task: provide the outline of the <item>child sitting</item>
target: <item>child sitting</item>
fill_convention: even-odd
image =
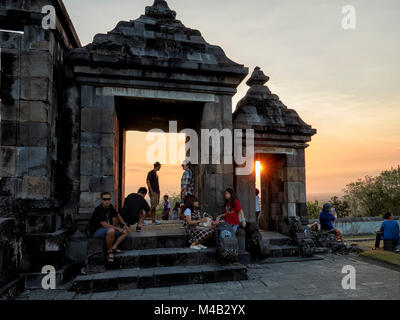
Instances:
[[[170,211],[171,209],[170,202],[168,200],[168,195],[164,195],[164,199],[162,215],[162,219],[165,220],[169,220]]]

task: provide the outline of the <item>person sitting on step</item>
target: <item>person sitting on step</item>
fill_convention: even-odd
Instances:
[[[330,233],[334,233],[336,236],[337,240],[342,241],[340,242],[344,243],[344,240],[342,235],[339,230],[334,227],[333,223],[336,219],[336,218],[333,212],[335,212],[334,209],[330,203],[325,203],[319,217],[321,227],[321,231],[324,231]]]
[[[246,226],[246,220],[240,203],[235,194],[234,190],[230,188],[225,189],[225,213],[218,216],[217,220],[224,218],[226,222],[232,225],[234,233],[236,233],[240,223],[244,229]]]
[[[391,212],[386,212],[383,216],[384,221],[382,223],[379,231],[377,232],[375,244],[375,250],[379,248],[380,242],[380,240],[392,241],[392,250],[399,249],[400,248],[397,248],[399,241],[399,225],[397,221],[394,218]]]
[[[110,192],[103,192],[101,195],[101,204],[95,208],[93,215],[90,221],[90,229],[93,238],[101,239],[105,239],[105,243],[108,251],[107,254],[107,262],[114,262],[114,253],[119,253],[123,252],[118,247],[127,237],[130,233],[130,229],[121,216],[115,209],[111,203],[112,198]],[[118,221],[124,227],[122,228],[118,227]]]
[[[202,244],[214,234],[214,230],[210,228],[208,229],[199,228],[198,225],[203,222],[207,222],[207,218],[201,218],[200,213],[199,206],[199,202],[196,198],[188,197],[185,201],[185,206],[184,217],[185,215],[184,227],[187,235],[189,235],[191,244],[190,248],[195,250],[204,249],[208,248]]]

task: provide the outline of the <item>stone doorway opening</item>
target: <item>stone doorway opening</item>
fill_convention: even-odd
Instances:
[[[259,223],[261,229],[267,231],[279,231],[279,222],[281,222],[285,200],[285,179],[284,174],[286,166],[286,154],[260,154],[256,156],[256,161],[260,163],[262,170],[260,170],[260,180],[259,184],[261,208]]]
[[[120,208],[126,195],[127,161],[127,133],[134,131],[144,133],[135,136],[139,139],[129,143],[140,144],[150,144],[142,139],[148,131],[156,129],[162,130],[166,140],[165,151],[166,158],[161,157],[156,160],[164,164],[169,164],[168,168],[174,165],[180,169],[179,157],[176,160],[176,164],[170,163],[169,150],[169,137],[171,128],[170,121],[176,121],[176,130],[179,134],[180,130],[191,129],[198,132],[200,127],[200,122],[203,110],[204,103],[165,100],[143,99],[116,97],[115,100],[116,116],[114,126],[116,129],[114,133],[114,163],[117,164],[114,168],[114,192],[118,208]],[[145,152],[144,154],[138,155],[141,165],[145,167],[146,174],[153,168],[152,163],[148,163]],[[139,184],[147,187],[145,177]],[[176,184],[179,193],[179,176]],[[177,143],[178,150],[183,143]]]

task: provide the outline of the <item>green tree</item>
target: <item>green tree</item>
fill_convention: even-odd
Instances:
[[[339,197],[335,196],[331,198],[331,199],[329,202],[335,209],[338,218],[342,218],[350,216],[351,212],[351,210],[349,202],[345,199],[341,200]]]
[[[317,200],[316,200],[313,202],[308,201],[307,204],[308,217],[311,219],[318,219],[319,217],[320,211],[321,213],[322,208]]]
[[[384,171],[378,176],[374,177],[366,176],[365,178],[349,184],[344,188],[345,198],[349,205],[354,215],[363,216],[377,216],[386,211],[391,211],[395,215],[400,215],[400,165],[398,168]]]

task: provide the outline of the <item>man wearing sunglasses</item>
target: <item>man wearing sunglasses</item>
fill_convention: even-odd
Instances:
[[[112,198],[110,193],[104,191],[101,195],[101,204],[97,207],[96,207],[91,220],[91,229],[93,233],[93,238],[105,239],[107,250],[108,250],[107,257],[108,262],[114,262],[114,253],[121,253],[118,247],[127,237],[130,233],[130,229],[121,216],[114,208],[111,202]],[[122,228],[118,227],[118,223],[124,227]]]

